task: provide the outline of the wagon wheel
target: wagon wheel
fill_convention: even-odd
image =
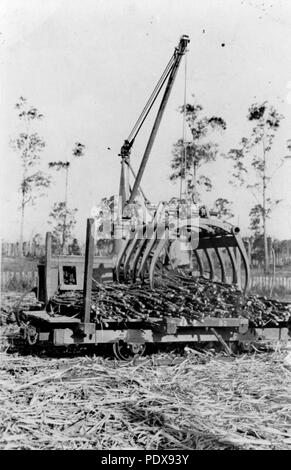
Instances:
[[[30,324],[28,324],[26,328],[26,338],[29,345],[34,345],[37,343],[39,336],[39,332],[36,327]]]
[[[136,357],[141,357],[144,353],[146,348],[145,344],[129,344],[123,341],[118,341],[120,342],[113,343],[113,352],[115,356],[118,360],[129,361]]]
[[[22,326],[21,325],[23,321],[21,309],[21,303],[27,295],[33,292],[36,296],[36,288],[32,288],[34,289],[30,289],[22,294],[20,298],[15,304],[13,307],[13,310],[18,326]]]

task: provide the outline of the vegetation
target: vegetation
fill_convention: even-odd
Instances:
[[[250,135],[241,139],[240,145],[236,148],[231,149],[228,153],[227,157],[231,159],[233,163],[233,171],[231,183],[237,186],[243,186],[251,191],[256,202],[249,212],[250,222],[250,229],[256,237],[263,235],[264,247],[264,268],[266,273],[269,265],[267,238],[267,221],[270,217],[272,210],[281,201],[272,199],[269,194],[269,186],[276,169],[280,167],[285,162],[284,157],[276,155],[272,152],[274,140],[280,126],[281,121],[284,117],[271,105],[266,101],[260,104],[255,103],[250,106],[248,110],[247,119],[251,125]]]
[[[36,170],[40,161],[41,154],[45,147],[45,143],[42,137],[36,132],[32,130],[32,122],[42,120],[43,116],[35,107],[31,106],[25,98],[21,96],[15,106],[18,113],[18,117],[24,125],[24,129],[20,132],[16,138],[11,141],[11,145],[20,158],[22,166],[22,177],[20,185],[21,203],[21,217],[19,242],[20,246],[20,255],[23,256],[23,237],[25,214],[25,210],[27,205],[35,203],[37,196],[41,196],[45,193],[42,191],[50,186],[51,178],[41,170]]]
[[[186,141],[179,139],[173,146],[171,167],[172,173],[169,180],[175,181],[179,179],[184,181],[185,188],[184,188],[186,195],[192,195],[195,202],[200,200],[200,195],[202,190],[210,191],[212,187],[211,179],[200,172],[202,165],[215,161],[219,152],[217,143],[211,141],[210,136],[214,130],[218,130],[222,131],[226,129],[226,123],[223,118],[215,116],[208,117],[202,114],[203,110],[202,106],[194,101],[194,103],[181,106],[179,110],[184,116],[191,133],[193,139]]]
[[[230,184],[244,188],[253,194],[255,202],[251,208],[249,214],[252,237],[252,254],[260,264],[264,262],[265,272],[269,264],[270,249],[268,245],[267,222],[274,208],[281,201],[270,198],[270,184],[277,168],[282,166],[290,155],[281,156],[273,154],[273,144],[283,117],[270,103],[253,103],[248,109],[247,118],[250,125],[249,135],[242,138],[237,148],[231,148],[226,156],[231,160],[233,169]],[[180,139],[173,145],[170,180],[174,181],[181,180],[181,190],[184,186],[183,196],[190,197],[196,202],[201,202],[203,191],[212,191],[212,181],[203,171],[203,166],[216,160],[220,153],[218,144],[212,138],[215,131],[226,131],[226,122],[221,116],[206,116],[203,109],[193,96],[192,102],[180,107],[179,111],[184,117],[185,126],[190,130],[191,139]],[[35,108],[30,105],[24,97],[20,97],[16,105],[18,116],[25,128],[11,143],[21,160],[23,171],[20,185],[21,199],[21,213],[20,246],[23,247],[23,233],[25,210],[28,204],[34,204],[38,196],[44,195],[44,189],[48,188],[52,178],[37,168],[46,143],[32,128],[32,124],[42,119],[43,115]],[[77,209],[68,207],[68,196],[70,173],[73,162],[84,155],[85,147],[82,143],[76,142],[72,150],[72,158],[49,162],[49,169],[64,172],[64,199],[53,204],[49,217],[55,243],[60,250],[73,238]],[[213,208],[219,219],[230,220],[234,217],[231,201],[220,196],[214,201]],[[113,197],[102,199],[101,203],[107,205],[112,209]],[[291,154],[291,138],[287,142],[287,149]],[[276,252],[280,249],[274,245]]]
[[[52,210],[49,215],[50,218],[49,223],[53,228],[52,233],[54,244],[54,248],[58,251],[63,252],[65,244],[72,239],[73,235],[73,230],[76,224],[76,220],[75,215],[77,213],[77,209],[68,209],[65,202],[56,202],[53,206]]]
[[[53,235],[55,239],[55,242],[62,252],[65,245],[72,237],[74,227],[76,223],[75,215],[77,211],[77,208],[71,209],[68,208],[68,198],[69,176],[69,171],[73,163],[68,160],[66,161],[55,161],[49,163],[49,168],[53,168],[58,171],[65,170],[65,197],[64,201],[54,203],[52,210],[49,216],[51,220],[48,222],[53,225]],[[76,142],[72,152],[73,159],[79,158],[84,155],[85,145],[79,142]]]
[[[214,209],[217,213],[217,217],[221,219],[226,220],[233,219],[234,215],[232,211],[232,203],[225,198],[217,198],[214,204]]]

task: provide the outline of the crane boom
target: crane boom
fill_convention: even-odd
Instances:
[[[164,77],[159,87],[157,87],[157,91],[150,103],[142,118],[141,123],[143,123],[155,100],[164,82],[168,78],[165,90],[152,129],[138,172],[132,189],[128,199],[128,178],[125,177],[125,166],[128,166],[128,159],[131,147],[135,137],[130,141],[126,140],[121,151],[122,161],[122,168],[120,192],[124,199],[123,204],[126,200],[129,204],[133,202],[139,190],[140,185],[148,159],[156,137],[165,109],[174,83],[182,57],[185,53],[187,46],[190,41],[189,37],[187,35],[183,35],[180,39],[178,46],[175,49],[173,57],[170,62],[168,67],[164,73]],[[139,132],[140,127],[139,125],[138,130]]]

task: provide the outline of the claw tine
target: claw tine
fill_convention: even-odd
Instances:
[[[215,248],[215,252],[219,262],[221,270],[221,280],[224,284],[226,281],[226,273],[225,269],[224,256],[222,253],[220,248]]]
[[[196,250],[194,251],[195,255],[199,268],[200,273],[200,277],[204,277],[204,269],[203,262],[199,253],[198,250]]]
[[[232,247],[228,247],[226,248],[230,258],[232,269],[232,282],[233,284],[237,284],[238,280],[237,269],[236,261],[234,253]]]
[[[150,264],[149,273],[149,277],[151,289],[155,288],[154,287],[154,276],[156,264],[160,255],[162,251],[168,244],[169,235],[169,231],[167,228],[163,235],[158,241],[156,248],[154,249],[154,253]]]
[[[214,267],[212,258],[209,249],[204,249],[205,254],[208,262],[210,271],[209,276],[210,280],[213,280],[214,278]]]

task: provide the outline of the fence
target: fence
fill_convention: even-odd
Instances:
[[[271,240],[269,243],[270,247],[269,252],[270,267],[273,265],[273,254],[275,257],[275,263],[276,267],[291,266],[291,240],[285,240],[287,241],[277,242],[273,252],[271,249]],[[29,258],[40,258],[44,256],[45,252],[45,245],[34,241],[23,242],[23,256]],[[262,269],[264,264],[263,259],[258,259],[256,250],[252,249],[252,240],[244,236],[244,241],[250,261],[251,268]],[[17,258],[20,254],[20,247],[19,243],[14,243],[2,242],[1,245],[2,257]],[[112,240],[101,240],[101,239],[96,242],[96,255],[103,255],[112,249]],[[78,248],[80,252],[74,252],[74,246],[69,244],[64,247],[64,254],[85,254],[85,246],[82,242]],[[54,246],[52,246],[53,252],[57,253]]]
[[[1,273],[1,289],[16,289],[20,288],[33,287],[37,285],[37,271],[16,272],[12,271],[5,271]],[[268,290],[272,288],[283,288],[286,292],[291,294],[291,277],[276,276],[273,280],[272,276],[251,276],[250,287],[251,289]],[[231,283],[231,278],[227,276],[227,281]]]
[[[38,258],[44,256],[45,252],[45,246],[43,245],[38,245],[32,242],[24,242],[23,245],[23,256],[27,257]],[[2,256],[5,257],[9,257],[16,258],[20,256],[20,247],[19,243],[14,243],[2,242],[1,245]]]
[[[291,293],[291,277],[287,277],[279,276],[274,278],[274,280],[272,276],[253,276],[251,279],[251,288],[258,287],[262,289],[271,289],[272,285],[274,287],[281,287],[285,289],[289,292]]]
[[[2,271],[1,274],[1,290],[16,290],[21,289],[31,288],[37,285],[37,271],[25,271],[21,272],[9,271]]]
[[[32,242],[23,242],[23,257],[30,259],[39,259],[45,255],[45,245],[37,245]],[[112,253],[113,249],[113,241],[109,239],[101,239],[96,242],[95,249],[95,256],[105,256]],[[19,243],[10,243],[2,242],[2,257],[9,258],[19,258],[20,254],[20,247]],[[63,249],[63,254],[70,255],[85,255],[85,244],[78,245],[77,250],[73,245],[67,244]],[[56,257],[59,253],[59,249],[52,244],[52,252]]]

